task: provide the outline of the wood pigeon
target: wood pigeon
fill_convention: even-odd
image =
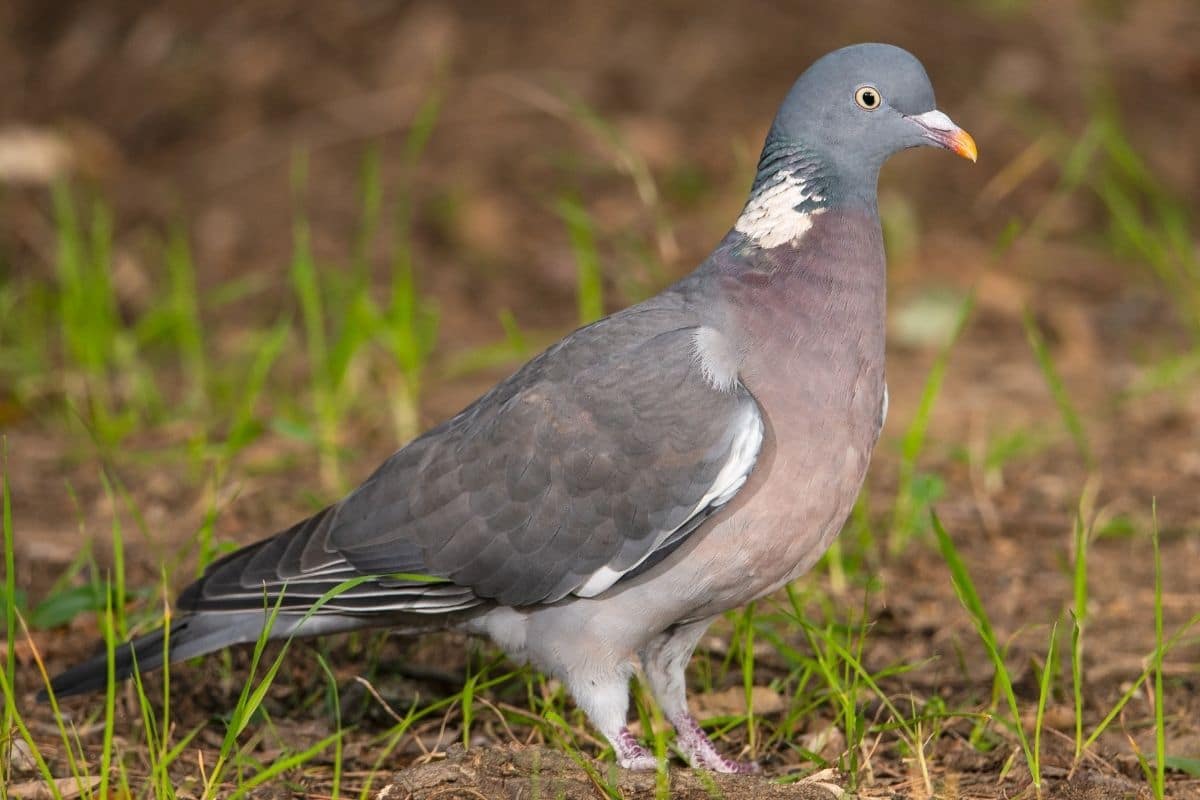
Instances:
[[[305,636],[383,626],[408,634],[451,628],[488,636],[506,652],[560,679],[627,769],[653,769],[656,760],[627,729],[628,681],[638,663],[662,710],[677,732],[676,747],[691,764],[727,773],[757,769],[721,756],[688,710],[684,669],[703,632],[720,614],[775,591],[811,568],[840,530],[861,487],[885,414],[885,256],[876,196],[880,166],[901,149],[929,144],[975,160],[974,140],[936,108],[930,81],[918,59],[894,45],[864,44],[837,50],[816,61],[793,85],[770,128],[745,208],[709,257],[694,271],[654,297],[579,329],[550,347],[455,416],[403,446],[346,498],[300,523],[218,560],[179,597],[168,637],[172,662],[258,639],[273,607],[279,607],[269,637]],[[116,677],[162,667],[164,631],[157,631],[116,649]],[[59,696],[101,689],[108,678],[105,657],[99,656],[54,678],[52,688]],[[326,595],[351,579],[362,579],[335,596]]]

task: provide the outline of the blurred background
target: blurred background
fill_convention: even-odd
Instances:
[[[981,157],[975,167],[933,151],[902,154],[885,168],[879,194],[889,252],[891,413],[856,520],[821,575],[835,598],[872,579],[884,585],[876,644],[887,657],[920,659],[970,631],[929,538],[928,508],[936,507],[966,556],[1005,636],[1055,619],[1069,598],[1077,520],[1094,540],[1097,685],[1119,687],[1152,645],[1152,503],[1164,538],[1168,624],[1194,615],[1200,539],[1200,253],[1192,220],[1200,187],[1200,5],[1193,0],[997,0],[827,3],[749,2],[253,2],[10,0],[0,5],[0,430],[6,439],[17,560],[40,565],[18,575],[19,601],[40,617],[50,658],[72,649],[95,624],[45,601],[87,580],[89,559],[108,564],[111,517],[134,517],[140,539],[128,556],[131,584],[158,580],[162,562],[176,587],[223,548],[267,534],[350,488],[403,441],[451,414],[571,327],[649,295],[700,263],[739,213],[773,112],[796,76],[825,51],[863,40],[905,46],[926,64],[942,109],[976,137]],[[1185,640],[1176,672],[1185,687],[1197,684],[1195,640]],[[1194,730],[1176,737],[1200,757]]]

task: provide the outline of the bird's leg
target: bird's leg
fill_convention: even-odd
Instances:
[[[634,770],[653,770],[658,765],[655,756],[640,744],[629,730],[626,723],[628,710],[631,666],[607,675],[573,675],[568,681],[568,687],[577,704],[585,713],[592,723],[605,737],[614,749],[618,764],[624,768]]]
[[[643,668],[651,689],[661,709],[676,731],[676,745],[683,756],[692,766],[724,773],[755,773],[761,768],[755,762],[740,762],[722,756],[688,709],[686,694],[686,666],[700,638],[711,623],[710,619],[670,629],[652,641],[641,653]]]

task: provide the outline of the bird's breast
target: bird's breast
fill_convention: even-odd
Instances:
[[[861,487],[880,431],[884,400],[885,272],[877,218],[847,218],[828,214],[806,233],[807,252],[772,254],[777,267],[769,282],[744,285],[731,308],[740,337],[740,379],[756,399],[764,420],[764,442],[753,475],[731,504],[708,525],[694,555],[711,569],[703,580],[708,597],[718,598],[704,610],[722,611],[766,594],[810,569],[843,526]]]
[[[766,444],[754,494],[725,522],[729,532],[740,531],[743,545],[763,583],[755,591],[763,594],[808,570],[824,552],[845,521],[861,487],[879,432],[884,389],[882,346],[876,359],[854,346],[839,354],[831,351],[814,360],[796,356],[790,369],[776,369],[788,377],[787,381],[769,377],[764,369],[756,382],[751,374],[748,385],[768,422],[770,441]],[[797,361],[807,362],[797,369]]]

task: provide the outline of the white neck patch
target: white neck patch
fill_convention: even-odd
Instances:
[[[808,200],[819,201],[823,199],[817,192],[810,190],[803,178],[788,170],[781,170],[770,178],[751,198],[735,224],[735,230],[747,236],[759,247],[770,248],[798,241],[812,226],[814,217],[825,209],[817,209],[807,212],[797,211],[798,207]]]

